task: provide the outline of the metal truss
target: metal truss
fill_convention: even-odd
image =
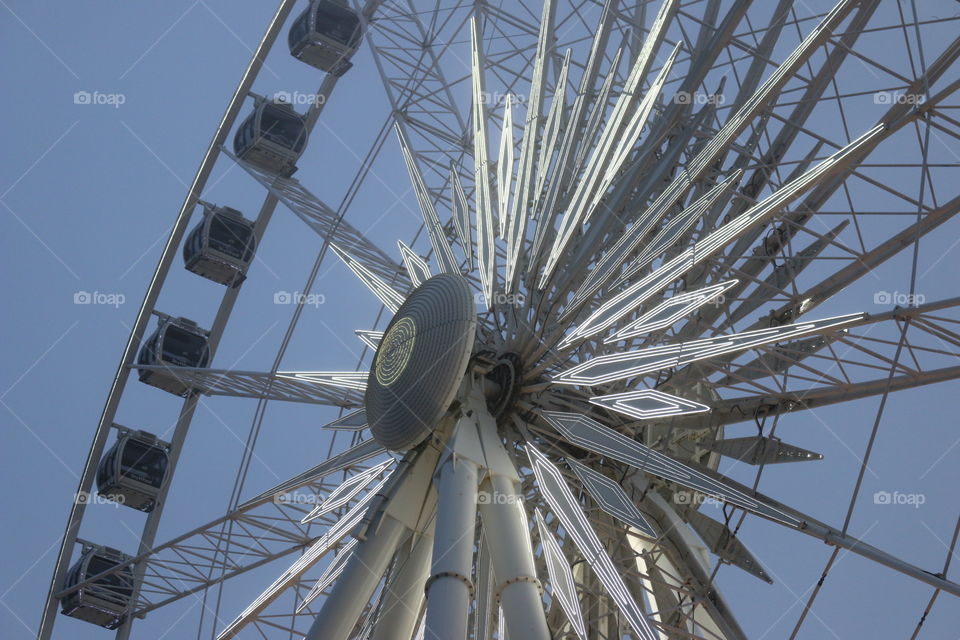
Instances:
[[[195,391],[204,395],[237,397],[317,404],[347,408],[354,408],[362,405],[362,391],[366,376],[366,372],[278,372],[274,373],[163,366],[139,366],[138,369],[158,371],[174,377]]]
[[[222,153],[228,156],[245,170],[275,198],[284,204],[322,238],[356,256],[378,276],[388,281],[395,280],[397,275],[402,271],[402,267],[377,246],[369,241],[364,235],[313,194],[296,179],[271,174],[238,159],[233,153],[226,149],[222,149]]]
[[[145,567],[140,593],[131,615],[141,616],[268,563],[303,551],[320,538],[325,530],[362,499],[363,495],[354,495],[335,510],[318,519],[302,522],[340,483],[336,478],[346,472],[360,473],[375,466],[370,463],[383,457],[386,451],[374,442],[368,440],[329,458],[319,465],[247,501],[234,511],[155,547],[135,558],[58,593],[56,597],[62,597],[99,579],[118,572],[130,564]],[[223,525],[229,522],[234,526],[226,530]]]

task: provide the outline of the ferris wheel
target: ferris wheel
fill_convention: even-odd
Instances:
[[[210,605],[197,637],[305,637],[311,640],[702,638],[732,640],[749,637],[739,620],[755,605],[722,595],[723,575],[734,570],[771,583],[775,573],[749,549],[744,523],[763,522],[751,535],[783,530],[830,545],[830,557],[800,600],[791,637],[800,637],[838,558],[850,553],[884,568],[884,579],[924,585],[926,606],[904,613],[916,638],[934,607],[957,607],[960,585],[947,576],[960,528],[943,532],[942,566],[919,566],[900,550],[875,547],[850,532],[889,394],[960,378],[960,298],[923,296],[921,268],[950,274],[948,255],[924,256],[930,232],[956,230],[960,37],[945,4],[841,0],[835,4],[729,1],[518,0],[512,3],[313,0],[282,0],[240,81],[187,194],[124,350],[77,490],[144,512],[139,549],[116,549],[82,537],[90,499],[74,501],[46,602],[38,638],[52,638],[59,613],[130,636],[137,620],[194,595]],[[323,240],[305,291],[310,290],[322,261],[341,261],[390,318],[383,327],[363,318],[355,336],[369,351],[354,370],[285,370],[281,366],[305,300],[294,300],[294,315],[273,363],[256,372],[217,367],[216,351],[244,282],[257,277],[255,255],[275,210],[293,213]],[[257,399],[250,431],[226,514],[165,542],[155,539],[164,508],[178,498],[168,490],[199,400],[206,395]],[[327,102],[352,98],[334,90],[367,47],[389,100],[390,114],[339,209],[312,191],[309,166],[297,166]],[[856,406],[871,435],[855,469],[845,519],[827,522],[765,491],[764,483],[786,462],[815,474],[822,454],[802,446],[790,420],[843,402]],[[269,401],[338,407],[342,414],[323,428],[331,452],[315,466],[248,497],[245,481]],[[393,247],[380,247],[350,217],[350,202],[365,189],[371,161],[392,143],[398,148],[423,220]],[[283,32],[291,55],[317,70],[322,82],[305,114],[280,95],[256,94],[258,72]],[[219,309],[209,324],[155,306],[168,274],[182,256],[183,269],[223,286]],[[170,436],[114,422],[132,373],[142,382],[183,401]],[[217,162],[237,164],[265,190],[260,208],[205,200],[205,185]],[[224,584],[267,565],[275,579],[250,601],[225,598]],[[888,267],[900,277],[884,288],[861,281]],[[725,460],[748,466],[752,482],[723,471]]]

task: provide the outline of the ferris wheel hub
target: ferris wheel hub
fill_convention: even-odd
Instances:
[[[467,281],[461,276],[453,274],[440,274],[429,279],[411,293],[387,327],[370,369],[365,399],[366,413],[373,437],[387,449],[401,451],[414,447],[430,434],[455,398],[473,349],[476,323],[476,313],[473,294]]]

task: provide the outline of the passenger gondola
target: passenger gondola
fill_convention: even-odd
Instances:
[[[240,212],[229,207],[215,207],[202,202],[204,217],[189,234],[183,246],[183,256],[186,269],[210,280],[235,288],[245,280],[247,270],[252,261],[256,246],[254,223],[244,218]]]
[[[152,511],[156,504],[156,500],[167,478],[169,458],[169,444],[159,440],[154,435],[144,431],[132,431],[124,429],[115,443],[102,458],[98,468],[97,485],[99,494],[122,505],[148,512]]]
[[[351,9],[344,0],[313,0],[310,5],[293,23],[288,35],[288,42],[291,55],[308,64],[323,71],[331,73],[339,77],[352,67],[350,59],[358,49],[362,39],[362,27],[358,14]]]
[[[127,565],[116,572],[97,579],[61,598],[61,612],[65,615],[83,620],[110,629],[115,629],[123,622],[130,609],[134,579],[132,565]],[[115,549],[103,546],[96,546],[86,549],[79,559],[69,571],[65,580],[64,589],[68,589],[128,561],[130,557]]]
[[[138,365],[155,366],[162,367],[158,369],[139,369],[139,377],[140,381],[165,390],[176,395],[185,396],[192,390],[172,368],[179,367],[201,368],[208,366],[210,357],[207,332],[188,319],[162,316],[157,329],[141,348],[138,358]]]
[[[268,172],[286,177],[291,176],[297,170],[296,163],[304,151],[307,139],[307,126],[305,117],[295,111],[290,104],[277,99],[269,99],[256,96],[254,109],[238,128],[234,138],[234,154],[242,160]]]

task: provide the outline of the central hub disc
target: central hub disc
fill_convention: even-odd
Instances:
[[[411,293],[391,321],[379,345],[370,370],[365,397],[366,415],[373,437],[388,450],[401,451],[414,447],[426,438],[435,428],[454,399],[463,377],[473,348],[476,325],[476,315],[473,292],[462,275],[440,274],[429,279]]]

